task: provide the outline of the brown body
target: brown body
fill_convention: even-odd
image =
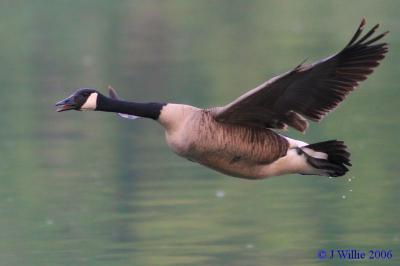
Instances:
[[[159,120],[166,130],[166,139],[168,144],[174,152],[183,157],[228,175],[251,179],[257,179],[279,174],[278,171],[285,171],[285,173],[297,172],[299,168],[289,168],[287,163],[283,169],[277,168],[277,162],[279,158],[285,158],[290,148],[294,148],[298,146],[295,142],[278,134],[270,129],[254,128],[237,125],[231,125],[218,122],[215,120],[214,115],[218,108],[212,109],[201,109],[186,105],[174,104],[168,104],[162,110]],[[306,168],[305,160],[299,156],[298,163],[303,164]],[[305,144],[302,141],[297,144]],[[290,140],[292,143],[292,147],[290,147]]]

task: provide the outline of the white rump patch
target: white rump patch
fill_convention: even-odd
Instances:
[[[329,156],[325,153],[316,151],[309,148],[305,148],[303,147],[308,145],[308,143],[290,138],[282,135],[281,136],[287,139],[289,143],[289,147],[292,148],[301,147],[301,149],[309,155],[315,158],[322,159],[327,159],[328,157]]]
[[[308,145],[308,143],[298,140],[293,139],[286,136],[280,134],[280,136],[284,137],[289,143],[289,147],[291,148],[302,147]]]
[[[97,105],[97,98],[98,94],[96,93],[91,93],[89,97],[87,98],[86,102],[82,105],[80,109],[83,110],[92,110],[92,111],[96,109]]]
[[[309,148],[303,148],[301,149],[309,155],[315,158],[320,159],[326,159],[328,158],[328,154],[321,152],[316,151]]]

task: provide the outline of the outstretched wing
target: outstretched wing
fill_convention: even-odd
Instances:
[[[233,102],[215,112],[214,117],[218,122],[237,124],[248,126],[262,127],[280,129],[290,126],[300,131],[304,132],[308,125],[306,118],[313,121],[319,121],[345,99],[347,95],[357,87],[359,83],[367,78],[379,64],[388,50],[388,43],[375,43],[389,33],[387,32],[374,36],[375,32],[379,25],[374,26],[370,31],[363,36],[361,34],[365,25],[364,17],[357,31],[345,48],[338,53],[325,59],[309,65],[301,64],[291,71],[271,79],[243,95]]]

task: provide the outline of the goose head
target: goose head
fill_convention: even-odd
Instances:
[[[81,111],[85,110],[109,112],[113,112],[124,118],[132,119],[143,118],[150,118],[154,120],[158,120],[162,109],[168,103],[152,102],[142,103],[126,101],[119,99],[114,89],[113,90],[110,86],[109,91],[109,98],[94,89],[84,88],[79,89],[70,96],[56,103],[56,111],[60,112],[70,110],[76,110]]]
[[[70,96],[56,103],[57,111],[58,112],[66,111],[71,110],[76,110],[80,111],[87,110],[96,110],[97,104],[97,99],[99,94],[100,94],[97,90],[88,88],[80,88]]]

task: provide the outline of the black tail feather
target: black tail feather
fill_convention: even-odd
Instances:
[[[342,176],[349,170],[347,166],[351,166],[350,159],[350,154],[347,150],[347,146],[345,145],[343,141],[331,140],[328,141],[312,144],[303,147],[301,148],[306,148],[311,149],[315,151],[324,153],[328,155],[327,159],[323,159],[315,158],[311,156],[305,152],[307,158],[307,162],[312,166],[317,169],[325,170],[326,174],[333,177]]]

